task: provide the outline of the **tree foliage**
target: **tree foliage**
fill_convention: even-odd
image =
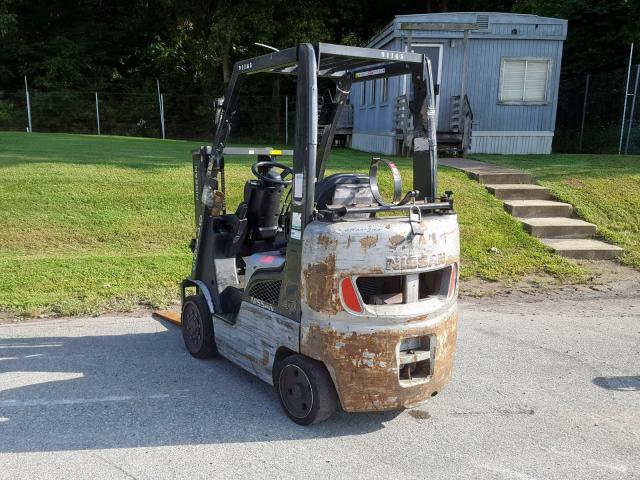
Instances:
[[[450,11],[515,11],[569,19],[569,34],[563,61],[565,73],[573,74],[616,67],[624,64],[630,41],[640,42],[640,0],[488,0],[480,4],[473,0],[252,0],[0,0],[0,90],[16,90],[22,87],[22,77],[27,74],[34,88],[52,90],[69,89],[132,92],[153,92],[156,77],[168,92],[219,93],[228,78],[233,61],[266,52],[254,42],[260,42],[282,48],[304,41],[325,41],[361,45],[398,14]],[[276,91],[281,85],[267,83],[260,86],[263,90]]]

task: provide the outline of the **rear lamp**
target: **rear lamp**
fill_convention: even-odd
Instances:
[[[342,280],[340,286],[341,294],[344,306],[346,306],[350,310],[356,313],[362,313],[363,310],[351,278],[347,277]]]

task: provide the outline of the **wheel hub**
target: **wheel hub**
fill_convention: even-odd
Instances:
[[[279,382],[279,387],[285,407],[291,415],[297,418],[305,418],[311,411],[313,404],[313,393],[311,384],[305,372],[296,365],[286,365],[280,373]]]

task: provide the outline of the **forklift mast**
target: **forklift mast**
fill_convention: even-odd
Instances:
[[[435,201],[437,193],[436,176],[437,171],[435,97],[429,60],[422,54],[343,46],[321,43],[314,45],[305,43],[295,47],[237,62],[225,92],[222,108],[211,149],[198,152],[207,158],[206,169],[195,172],[196,192],[197,235],[195,242],[191,278],[209,289],[217,289],[214,261],[201,261],[202,252],[213,252],[212,214],[221,206],[216,194],[219,189],[218,177],[223,168],[225,147],[232,129],[240,92],[247,76],[262,73],[282,74],[297,77],[297,94],[290,232],[286,252],[286,265],[282,288],[284,304],[291,318],[300,318],[300,274],[303,233],[306,225],[314,220],[315,183],[323,179],[338,120],[352,85],[356,83],[407,74],[411,76],[414,95],[411,107],[415,132],[413,154],[413,189],[420,192],[419,197],[425,204]],[[336,84],[335,104],[318,144],[317,78],[328,78]],[[213,311],[220,311],[219,297],[213,294],[209,301]]]

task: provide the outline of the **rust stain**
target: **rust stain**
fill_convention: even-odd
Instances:
[[[438,392],[450,381],[453,364],[457,331],[457,313],[453,313],[438,324],[425,328],[417,328],[408,323],[393,329],[369,334],[362,334],[339,332],[331,328],[323,329],[318,326],[312,326],[305,332],[301,342],[301,352],[325,363],[334,376],[337,390],[343,409],[349,412],[366,411],[395,410],[419,405]],[[429,381],[417,380],[411,383],[400,383],[398,371],[399,365],[396,355],[396,347],[402,338],[409,336],[436,335],[434,369]]]
[[[352,240],[351,236],[349,234],[347,241],[347,248],[349,248],[351,246]]]
[[[331,254],[322,262],[310,265],[303,273],[304,287],[306,295],[306,301],[310,308],[316,311],[333,314],[342,309],[338,297],[338,291],[337,282],[335,276],[335,268],[336,258],[335,254]]]
[[[266,367],[269,365],[270,358],[269,351],[265,350],[266,351],[263,351],[262,365]]]
[[[366,236],[361,239],[360,238],[360,242],[362,249],[366,251],[367,248],[370,248],[376,245],[378,241],[378,236],[376,235],[372,235],[370,236]]]
[[[325,247],[336,247],[338,243],[338,239],[332,239],[330,236],[322,234],[318,236],[317,241],[318,244]]]
[[[405,239],[406,238],[402,235],[395,235],[391,237],[389,241],[390,245],[394,247],[398,245],[404,241]]]

